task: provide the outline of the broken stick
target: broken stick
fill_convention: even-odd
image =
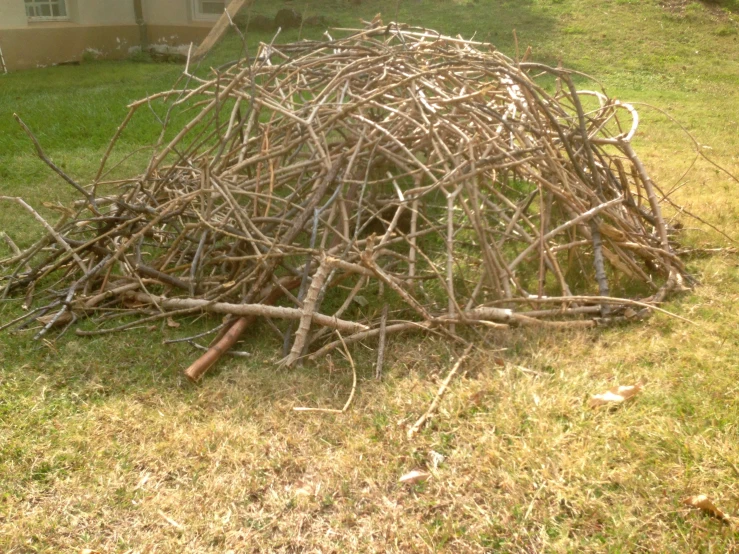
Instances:
[[[432,415],[437,408],[443,395],[452,379],[468,356],[473,347],[473,344],[469,344],[462,355],[458,359],[441,385],[434,399],[427,410],[408,431],[407,435],[409,440],[415,435]]]

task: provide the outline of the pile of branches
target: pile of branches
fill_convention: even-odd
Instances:
[[[43,225],[47,233],[38,243],[2,261],[1,296],[26,295],[27,313],[2,327],[41,322],[36,337],[87,318],[96,324],[75,329],[78,335],[100,335],[171,318],[206,313],[227,315],[214,329],[209,350],[186,371],[195,380],[259,318],[284,338],[284,365],[317,357],[340,345],[406,331],[436,332],[458,341],[482,329],[514,326],[585,327],[634,318],[680,287],[688,276],[671,243],[672,232],[660,211],[661,196],[630,144],[639,123],[635,108],[598,92],[577,91],[570,71],[506,57],[488,44],[444,36],[430,30],[377,22],[362,30],[338,30],[344,37],[280,45],[263,43],[255,55],[214,70],[204,79],[186,70],[176,87],[134,103],[112,140],[95,178],[86,187],[78,184],[50,162],[34,139],[39,155],[83,195],[73,213],[52,226],[20,198],[4,198],[19,203]],[[129,178],[106,182],[106,163],[123,130],[139,110],[157,112],[163,127],[145,171]],[[637,298],[619,298],[617,293],[626,289],[639,292]],[[109,322],[122,313],[133,317],[121,325]]]

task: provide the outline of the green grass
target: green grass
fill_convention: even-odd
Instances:
[[[704,492],[729,515],[739,515],[739,317],[739,260],[727,253],[689,262],[701,285],[666,306],[696,326],[658,315],[643,323],[595,331],[542,334],[516,331],[487,334],[490,349],[476,354],[442,400],[438,416],[411,442],[405,430],[426,409],[452,360],[451,347],[436,339],[409,336],[389,341],[384,381],[373,381],[373,344],[352,350],[360,373],[356,401],[345,415],[294,413],[292,406],[342,407],[351,387],[351,372],[340,356],[288,372],[275,368],[280,344],[265,325],[247,334],[239,348],[253,352],[253,358],[223,361],[197,388],[184,381],[181,372],[198,354],[184,345],[161,346],[161,339],[184,335],[188,330],[159,327],[90,339],[67,336],[33,343],[27,333],[0,335],[0,552],[150,552],[281,552],[739,552],[738,530],[680,504],[683,497]],[[710,157],[739,174],[739,18],[731,1],[711,5],[645,0],[415,1],[350,3],[338,1],[307,4],[307,14],[320,13],[346,26],[381,11],[384,16],[491,41],[513,56],[515,28],[521,54],[531,44],[533,60],[576,68],[599,79],[614,97],[658,106],[688,129]],[[21,195],[34,205],[75,199],[70,189],[40,162],[10,114],[17,112],[34,131],[51,157],[83,184],[89,181],[129,102],[171,86],[182,68],[176,65],[124,62],[87,62],[78,67],[55,67],[0,76],[0,195]],[[659,185],[670,190],[693,161],[692,144],[667,116],[639,104],[642,121],[635,147]],[[739,184],[700,160],[673,198],[734,237],[739,236]],[[587,409],[588,395],[642,379],[648,382],[637,398],[616,412]],[[149,144],[160,128],[144,110],[123,134],[115,159]],[[41,231],[12,205],[2,205],[0,227],[21,244],[29,244]],[[725,244],[718,234],[682,216],[687,228],[683,241],[704,246]],[[428,482],[407,488],[397,478],[411,470],[432,468],[431,450],[446,457]],[[233,60],[240,43],[231,35],[204,64]],[[147,158],[145,151],[116,170],[119,175],[136,174]],[[282,4],[258,0],[253,12],[273,15]],[[19,299],[0,304],[0,322],[18,310]],[[297,39],[297,30],[280,36],[280,41]],[[249,46],[270,36],[253,35]]]

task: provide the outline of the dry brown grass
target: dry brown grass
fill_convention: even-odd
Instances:
[[[584,332],[487,335],[490,343],[461,368],[430,424],[409,443],[405,431],[427,407],[453,360],[450,346],[431,338],[404,336],[389,340],[384,381],[375,382],[372,345],[352,349],[359,372],[358,397],[345,415],[292,412],[294,405],[341,408],[351,388],[351,370],[339,356],[318,365],[282,372],[264,352],[277,352],[278,346],[266,326],[246,337],[253,359],[227,361],[197,388],[183,382],[179,374],[195,354],[184,346],[162,348],[160,332],[34,344],[26,337],[0,337],[0,552],[158,552],[555,552],[739,552],[739,529],[681,504],[685,496],[704,493],[729,515],[739,516],[739,256],[722,254],[690,262],[702,284],[666,307],[696,322],[695,326],[659,315],[641,324]],[[595,32],[561,39],[566,60],[577,58],[602,32],[619,33],[624,68],[632,57],[645,63],[644,68],[607,71],[606,80],[623,99],[642,99],[673,110],[722,164],[739,174],[739,94],[735,82],[739,47],[730,36],[715,38],[711,20],[692,22],[690,31],[703,44],[678,53],[688,39],[669,36],[681,23],[654,16],[657,4],[609,2],[608,10],[621,18],[617,29],[597,9],[572,11],[577,24]],[[734,236],[739,229],[739,185],[701,163],[675,198]],[[690,161],[688,144],[665,118],[642,110],[645,119],[637,149],[659,184],[675,183]],[[616,410],[591,410],[588,395],[642,379],[647,383],[639,396]],[[723,239],[686,219],[686,243],[712,247]],[[412,469],[428,470],[433,476],[425,483],[403,486],[397,480]],[[550,10],[602,6],[589,0],[540,4]],[[641,48],[630,40],[632,19],[641,36],[651,36],[660,47]],[[659,67],[669,77],[648,75],[649,67]],[[445,458],[434,470],[432,450]],[[11,181],[20,183],[28,173],[18,170]],[[179,332],[165,327],[161,332],[169,338]],[[0,306],[3,318],[15,308]],[[628,14],[644,9],[642,20]],[[663,53],[673,49],[678,61]]]
[[[412,552],[731,551],[739,546],[735,530],[679,504],[685,495],[706,491],[730,514],[739,511],[739,489],[731,460],[739,460],[735,374],[711,372],[716,367],[736,368],[738,331],[722,322],[700,321],[700,338],[690,325],[657,317],[640,326],[593,333],[490,337],[509,348],[502,367],[493,351],[477,353],[451,388],[432,424],[410,443],[404,431],[426,407],[450,362],[447,347],[432,339],[395,342],[385,382],[373,382],[371,358],[358,353],[363,373],[355,406],[344,415],[294,413],[290,409],[297,404],[341,406],[350,386],[350,373],[337,362],[331,373],[324,367],[277,373],[267,359],[247,366],[233,362],[195,391],[137,387],[135,391],[112,393],[91,367],[87,379],[67,387],[58,384],[79,352],[66,347],[50,376],[38,375],[31,394],[15,409],[46,412],[30,437],[4,429],[5,440],[24,446],[4,475],[30,473],[31,478],[5,489],[0,543],[7,552],[59,551],[204,552]],[[588,409],[587,395],[641,379],[649,382],[636,401],[615,411]],[[708,304],[729,306],[739,294],[716,296],[719,283],[710,281],[682,306],[683,313],[697,315]],[[397,483],[400,476],[412,469],[427,469],[433,476],[426,483],[408,486]],[[713,259],[705,268],[717,270],[737,260]],[[432,451],[444,455],[444,461],[434,469]],[[688,350],[679,347],[679,337],[691,342]],[[77,407],[63,407],[64,395]]]

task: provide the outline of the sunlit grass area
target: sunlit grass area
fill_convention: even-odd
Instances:
[[[699,285],[663,307],[694,323],[659,315],[627,326],[574,332],[490,331],[450,386],[430,424],[409,442],[406,430],[426,409],[460,350],[438,338],[410,335],[389,339],[383,380],[374,380],[375,342],[351,349],[359,376],[355,401],[345,414],[293,412],[295,406],[342,408],[352,388],[352,370],[340,355],[288,371],[276,367],[282,342],[265,324],[249,331],[238,346],[252,357],[225,359],[195,387],[181,373],[199,353],[186,345],[161,343],[213,325],[200,319],[176,329],[163,325],[94,338],[66,336],[33,342],[29,333],[0,334],[0,552],[609,552],[739,552],[739,527],[682,504],[683,498],[704,493],[731,518],[739,514],[739,258],[730,249],[688,261]],[[657,183],[677,205],[702,217],[704,224],[665,204],[665,211],[685,224],[680,243],[705,249],[736,246],[710,226],[739,239],[739,183],[726,173],[739,174],[739,20],[735,2],[603,0],[445,1],[440,0],[288,2],[255,1],[250,13],[271,16],[284,5],[306,15],[322,15],[337,26],[355,26],[381,12],[385,21],[396,19],[494,43],[509,56],[523,55],[529,45],[533,60],[575,69],[596,78],[612,96],[634,102],[643,120],[634,146]],[[12,117],[15,112],[30,126],[52,159],[83,185],[92,179],[108,142],[133,101],[172,86],[184,68],[175,64],[100,61],[0,75],[0,195],[19,195],[51,218],[54,204],[75,201],[75,191],[45,167]],[[142,111],[125,131],[110,161],[121,162],[110,177],[141,173],[160,127],[152,111]],[[36,223],[12,204],[1,204],[0,225],[22,248],[42,233]],[[590,409],[587,399],[614,386],[645,383],[640,393],[619,409]],[[241,42],[231,34],[197,69],[201,74],[240,55]],[[0,302],[0,325],[20,311],[21,297]],[[281,32],[278,41],[321,37],[321,28]],[[425,482],[401,485],[398,478],[414,469],[431,474]],[[271,33],[247,33],[248,47],[273,38]],[[582,77],[579,86],[598,86]],[[0,241],[0,258],[10,252]]]

